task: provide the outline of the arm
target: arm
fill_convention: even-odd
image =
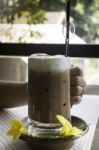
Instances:
[[[11,107],[9,108],[13,107],[27,104],[27,82],[15,82],[11,81],[13,82],[9,81],[0,81],[0,108],[7,108]]]

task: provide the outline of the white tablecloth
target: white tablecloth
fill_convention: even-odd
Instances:
[[[84,96],[81,103],[79,105],[73,106],[73,108],[71,110],[72,115],[78,116],[79,117],[86,121],[89,126],[89,130],[87,134],[84,137],[77,140],[76,141],[72,149],[70,150],[91,150],[91,147],[94,135],[95,130],[99,115],[99,96]],[[10,126],[9,123],[10,119],[14,119],[14,118],[23,120],[28,115],[27,106],[22,106],[24,107],[20,107],[9,109],[7,109],[0,111],[0,150],[29,150],[31,149],[27,146],[26,142],[20,140],[14,141],[13,142],[12,138],[8,137],[6,133]]]

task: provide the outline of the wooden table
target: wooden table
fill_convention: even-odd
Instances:
[[[99,136],[99,124],[98,120],[99,116],[99,96],[93,96],[89,95],[91,96],[83,96],[82,102],[78,105],[72,107],[71,111],[72,115],[78,116],[79,117],[86,121],[89,126],[89,130],[87,134],[81,138],[75,141],[75,143],[72,149],[70,150],[99,150],[98,138]],[[6,133],[9,128],[9,120],[13,118],[22,119],[26,118],[28,113],[27,110],[27,106],[22,106],[24,107],[19,107],[15,108],[2,110],[0,113],[0,150],[30,150],[30,149],[25,142],[20,140],[14,141],[9,137],[8,137]]]

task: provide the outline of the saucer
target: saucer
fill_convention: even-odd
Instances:
[[[66,150],[70,149],[73,145],[76,139],[77,140],[79,138],[80,138],[85,135],[88,131],[89,128],[86,122],[80,118],[75,116],[72,116],[71,119],[72,125],[77,127],[83,130],[83,134],[80,136],[64,137],[65,138],[58,136],[60,137],[50,138],[44,138],[34,137],[26,135],[22,135],[20,138],[21,140],[26,141],[30,148],[34,150],[42,150],[40,149],[45,150]],[[27,127],[28,125],[28,120],[29,119],[25,118],[24,117],[23,122]]]

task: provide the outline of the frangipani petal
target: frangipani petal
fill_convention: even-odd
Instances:
[[[20,133],[15,133],[17,134],[13,134],[13,140],[16,140],[21,136]]]
[[[10,122],[12,126],[11,129],[8,130],[7,135],[14,137],[13,138],[13,140],[15,140],[19,138],[22,134],[27,134],[28,132],[28,131],[25,127],[23,123],[19,120],[14,120],[16,119],[10,121]]]
[[[79,136],[84,132],[82,130],[77,128],[78,127],[73,127],[72,130],[71,134],[75,136]]]
[[[58,115],[56,116],[58,120],[63,126],[61,130],[60,131],[60,135],[64,137],[75,136],[81,136],[81,135],[83,132],[84,131],[76,127],[73,127],[71,123],[66,119],[62,116],[60,115]]]
[[[21,127],[20,132],[22,134],[27,134],[28,132],[28,131],[25,127]]]
[[[63,126],[66,125],[70,128],[72,128],[72,126],[70,122],[62,116],[60,115],[58,115],[56,116],[58,120]]]
[[[69,126],[64,125],[62,128],[61,132],[60,130],[60,135],[65,136],[69,136],[70,134],[71,128],[67,127]]]
[[[12,126],[13,127],[18,127],[23,126],[23,124],[20,120],[14,119],[10,121],[10,123]]]
[[[12,128],[8,130],[7,135],[9,135],[9,136],[13,134],[14,132],[14,130]]]

